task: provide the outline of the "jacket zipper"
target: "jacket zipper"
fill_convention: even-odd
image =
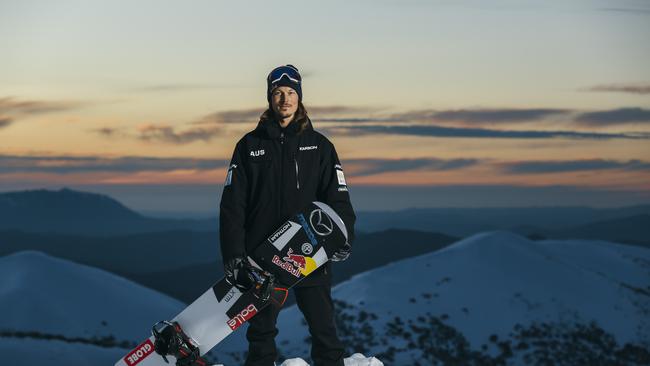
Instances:
[[[295,169],[296,173],[296,186],[298,190],[300,189],[299,180],[299,170],[297,160],[294,156]]]
[[[283,213],[284,199],[283,194],[284,196],[284,188],[283,190],[284,184],[284,159],[285,161],[284,154],[284,132],[281,132],[280,136],[281,152],[280,164],[281,166],[281,171],[280,178],[281,176],[280,189],[280,203],[278,206],[280,211],[278,215],[279,218],[282,218]]]

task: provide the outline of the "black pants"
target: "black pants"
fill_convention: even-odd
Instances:
[[[321,286],[298,287],[293,288],[296,298],[297,305],[305,317],[308,325],[312,340],[311,356],[314,366],[344,366],[343,361],[345,350],[343,345],[337,336],[334,321],[334,311],[330,285],[319,285]],[[249,342],[249,350],[246,361],[244,366],[273,366],[278,355],[275,343],[275,337],[278,333],[276,326],[277,317],[280,309],[270,304],[248,321],[249,325],[246,336]]]

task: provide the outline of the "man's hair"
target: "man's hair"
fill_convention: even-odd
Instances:
[[[307,111],[301,100],[299,102],[298,107],[293,119],[292,123],[298,123],[298,133],[304,131],[308,124],[308,120]],[[267,108],[260,117],[260,121],[264,122],[268,120],[274,120],[275,116],[274,112],[271,108]]]

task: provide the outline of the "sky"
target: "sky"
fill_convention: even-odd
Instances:
[[[216,213],[227,168],[236,141],[255,127],[266,105],[266,74],[277,65],[294,64],[303,74],[303,100],[315,128],[334,142],[343,166],[354,207],[359,210],[390,210],[411,207],[455,207],[580,205],[608,207],[650,203],[650,0],[558,1],[418,1],[246,1],[10,1],[0,1],[0,191],[67,187],[109,194],[138,211]]]

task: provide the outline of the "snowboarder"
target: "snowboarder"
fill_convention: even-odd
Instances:
[[[246,262],[246,253],[252,253],[255,246],[264,241],[280,224],[312,201],[321,201],[331,206],[343,220],[349,235],[347,245],[334,254],[333,261],[343,261],[349,256],[354,237],[355,216],[341,164],[334,146],[325,136],[314,130],[302,101],[302,81],[298,69],[291,64],[274,68],[267,76],[267,94],[268,108],[261,116],[256,128],[242,137],[236,145],[227,173],[220,205],[220,242],[225,274],[234,281]],[[297,304],[307,321],[312,341],[311,356],[315,366],[344,366],[344,346],[337,336],[334,320],[334,310],[331,294],[331,266],[329,262],[316,270],[294,288]],[[279,307],[267,306],[250,320],[246,335],[249,345],[245,366],[273,366],[278,354],[274,340],[278,332],[276,325]],[[325,235],[327,226],[318,227],[317,219],[314,232]],[[309,255],[310,245],[305,243],[300,254]]]

